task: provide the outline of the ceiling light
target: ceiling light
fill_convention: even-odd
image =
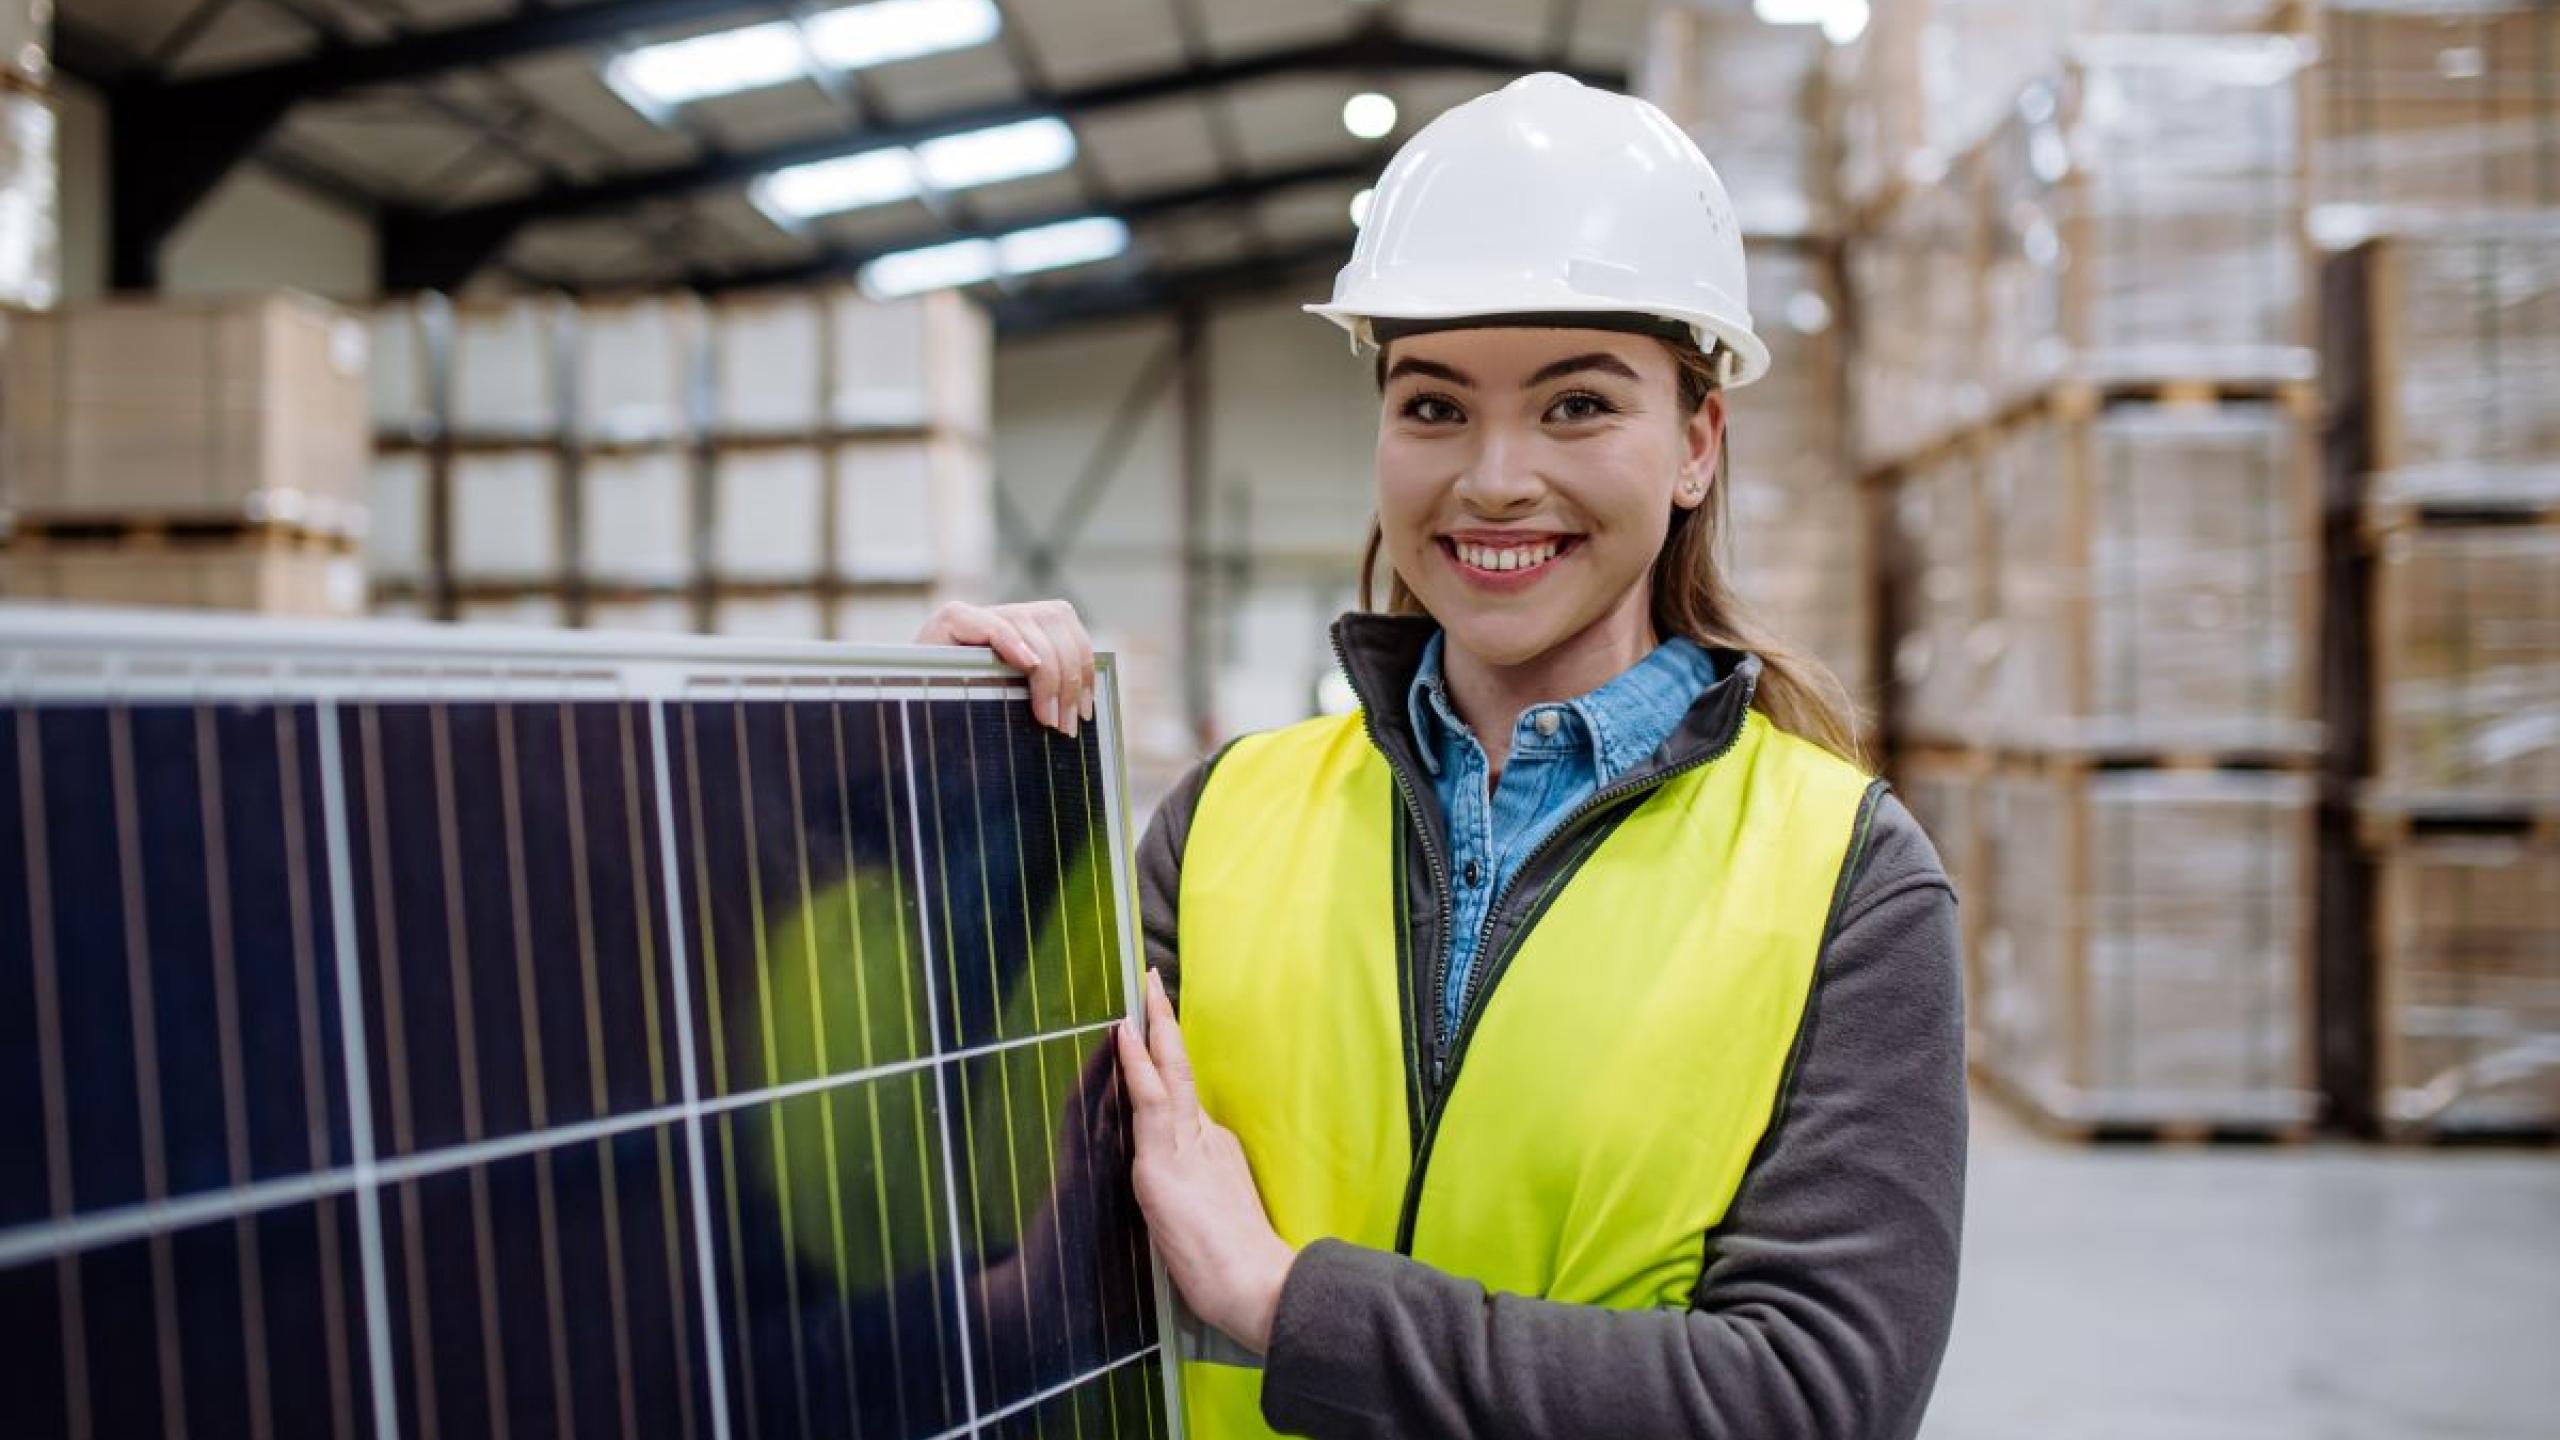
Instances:
[[[841,70],[856,70],[986,43],[1000,33],[1001,21],[993,0],[875,0],[871,3],[829,11],[808,17],[804,23],[812,50],[822,62]]]
[[[1382,138],[1393,130],[1397,117],[1397,108],[1394,101],[1386,95],[1374,92],[1363,92],[1346,100],[1342,113],[1343,124],[1353,136],[1367,141]]]
[[[912,198],[918,191],[913,153],[901,148],[890,148],[789,167],[758,178],[750,187],[750,197],[759,208],[786,225],[820,215],[840,212]]]
[[[1352,198],[1349,205],[1349,216],[1355,228],[1363,227],[1374,195],[1374,187],[1361,189]]]
[[[863,290],[876,298],[893,298],[987,281],[1002,275],[1026,274],[1112,258],[1127,249],[1128,233],[1124,222],[1108,217],[1091,217],[1013,232],[993,240],[967,240],[884,255],[864,266],[858,279]]]
[[[1072,162],[1076,153],[1075,135],[1061,119],[1042,118],[933,139],[916,146],[914,152],[926,184],[937,190],[957,190],[1062,169]]]
[[[1006,274],[1025,274],[1099,261],[1119,255],[1128,247],[1127,225],[1114,217],[1092,217],[1016,231],[997,240],[1000,267]]]
[[[1763,22],[1782,25],[1801,24],[1819,24],[1832,44],[1846,45],[1863,33],[1870,17],[1870,0],[1754,0],[1754,13]]]
[[[812,217],[911,199],[924,190],[956,191],[1060,169],[1073,162],[1077,148],[1071,128],[1052,117],[943,136],[912,148],[889,147],[788,167],[760,177],[750,185],[750,197],[759,208],[787,228]]]
[[[894,298],[985,281],[997,274],[997,250],[994,241],[967,240],[884,255],[862,267],[859,278],[862,290],[876,298]]]
[[[807,76],[810,58],[834,70],[851,71],[984,43],[998,35],[1001,22],[992,0],[878,0],[808,16],[797,34],[789,21],[766,22],[633,49],[605,65],[606,83],[643,114],[655,115],[693,101],[781,84]]]

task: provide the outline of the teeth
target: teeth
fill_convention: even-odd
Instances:
[[[1472,567],[1493,572],[1504,572],[1538,567],[1553,559],[1561,548],[1558,542],[1546,542],[1528,547],[1499,547],[1458,543],[1455,547],[1462,562]]]

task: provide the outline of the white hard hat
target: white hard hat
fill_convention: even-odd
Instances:
[[[1350,261],[1338,274],[1331,303],[1303,307],[1346,328],[1356,347],[1390,337],[1399,326],[1374,323],[1510,318],[1553,324],[1578,316],[1648,317],[1684,329],[1710,354],[1723,346],[1726,384],[1745,385],[1766,371],[1769,356],[1748,315],[1742,233],[1723,185],[1697,146],[1654,105],[1552,73],[1537,73],[1454,107],[1403,144],[1376,186]]]

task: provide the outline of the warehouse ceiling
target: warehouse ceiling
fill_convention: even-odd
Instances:
[[[1350,203],[1413,128],[1448,106],[1528,69],[1558,68],[1622,86],[1643,25],[1644,0],[897,0],[877,9],[898,44],[937,34],[938,52],[844,68],[830,62],[878,39],[824,0],[68,0],[59,13],[58,63],[105,92],[111,111],[113,270],[118,288],[149,288],[160,243],[236,164],[255,163],[376,213],[387,290],[685,285],[715,291],[858,275],[880,256],[927,250],[919,265],[997,271],[981,288],[1006,323],[1022,329],[1297,280],[1340,264],[1352,235]],[[1390,96],[1399,114],[1386,135],[1361,140],[1346,127],[1345,101],[1366,90]],[[894,160],[885,189],[878,169],[821,163],[879,151]],[[795,40],[778,68],[751,41]],[[732,39],[680,52],[654,47],[710,34]],[[780,203],[811,192],[833,196],[815,207]],[[972,138],[1000,129],[1001,155]],[[1033,267],[1117,248],[1100,260]]]

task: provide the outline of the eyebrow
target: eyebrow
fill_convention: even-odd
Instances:
[[[1565,376],[1587,370],[1610,374],[1632,381],[1641,379],[1632,368],[1614,356],[1602,351],[1559,359],[1539,369],[1525,383],[1524,388],[1531,388]],[[1410,374],[1435,378],[1473,389],[1475,380],[1454,367],[1418,357],[1397,359],[1384,378],[1391,380]]]

